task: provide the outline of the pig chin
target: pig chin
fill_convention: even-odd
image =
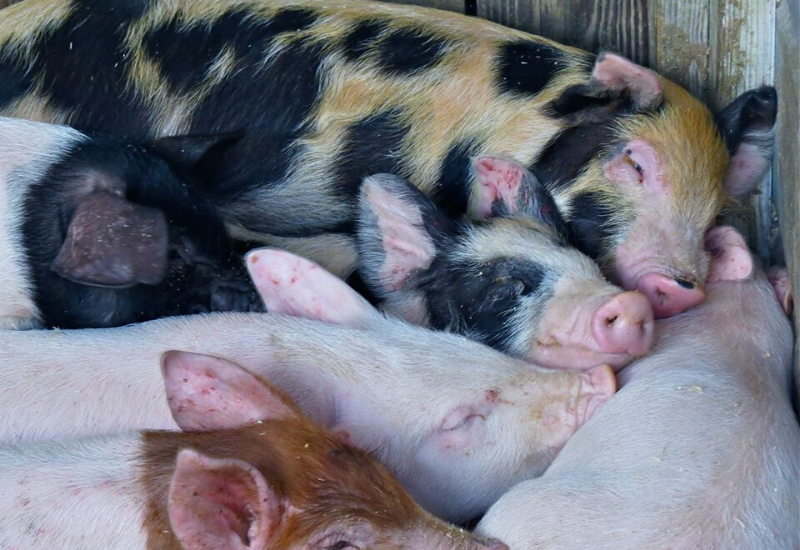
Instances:
[[[537,341],[532,348],[526,359],[530,362],[545,367],[560,369],[567,369],[586,370],[602,364],[610,364],[616,373],[632,361],[636,357],[627,353],[602,353],[589,348],[575,345],[547,344]]]

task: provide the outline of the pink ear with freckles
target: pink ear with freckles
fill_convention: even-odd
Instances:
[[[473,160],[473,166],[481,186],[481,193],[478,213],[482,218],[490,218],[497,203],[502,203],[508,213],[516,213],[519,209],[521,198],[521,189],[525,173],[523,167],[515,161],[501,157],[489,156],[481,156]]]
[[[176,423],[185,431],[206,431],[235,428],[248,425],[260,420],[297,417],[300,413],[283,394],[252,373],[232,362],[218,357],[179,351],[167,351],[162,357],[162,371],[169,405]]]
[[[591,82],[593,86],[615,92],[625,93],[634,101],[636,108],[647,108],[653,104],[661,97],[662,91],[661,81],[657,74],[616,54],[604,53],[598,56],[592,73]]]
[[[268,312],[295,316],[322,321],[326,323],[360,327],[368,327],[381,319],[379,312],[362,297],[343,281],[313,262],[285,251],[263,248],[251,251],[246,257],[246,264],[251,277],[267,308]]]
[[[212,549],[243,550],[254,548],[267,548],[269,540],[279,526],[285,506],[258,469],[245,461],[227,458],[212,458],[190,449],[183,449],[178,454],[168,493],[168,512],[171,528],[184,550],[208,550]]]
[[[707,283],[712,283],[724,281],[737,281],[746,279],[752,275],[754,266],[751,254],[742,236],[732,226],[717,226],[707,231],[705,238],[705,247],[711,257],[711,263]]]

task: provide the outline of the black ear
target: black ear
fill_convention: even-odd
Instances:
[[[772,86],[764,86],[745,92],[728,105],[717,117],[717,123],[732,157],[724,185],[731,195],[741,198],[750,193],[758,184],[769,169],[772,159],[774,140],[774,128],[777,112],[777,92]]]
[[[173,166],[189,171],[193,170],[206,156],[234,144],[244,137],[245,130],[236,130],[231,132],[203,135],[199,134],[162,137],[151,140],[147,144],[155,153]]]
[[[444,215],[433,202],[411,184],[399,177],[389,174],[378,174],[367,178],[363,181],[360,193],[356,236],[358,245],[360,273],[368,287],[383,299],[393,292],[408,289],[407,284],[411,275],[418,270],[425,269],[430,266],[447,236],[453,230],[455,224]]]
[[[565,224],[551,194],[532,172],[515,160],[503,157],[489,156],[481,156],[473,159],[472,164],[480,186],[479,213],[485,217],[521,214],[529,216],[554,229],[561,235],[565,235]]]
[[[168,228],[166,218],[160,210],[131,203],[119,195],[111,192],[96,191],[82,197],[69,225],[67,236],[50,269],[67,279],[84,285],[115,288],[126,288],[140,283],[152,285],[160,283],[166,275],[168,256]]]
[[[618,55],[610,53],[601,53],[597,58],[589,80],[586,84],[575,85],[568,88],[556,99],[547,105],[551,116],[567,118],[574,123],[589,123],[603,120],[615,113],[626,109],[641,110],[654,108],[662,101],[662,90],[660,77],[655,73]]]

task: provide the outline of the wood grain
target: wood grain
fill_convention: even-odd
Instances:
[[[715,2],[710,13],[710,43],[709,86],[713,93],[708,94],[708,101],[713,109],[720,109],[744,91],[774,81],[775,49],[775,0],[735,0]],[[757,192],[740,208],[735,209],[723,218],[725,222],[735,226],[744,233],[751,247],[763,261],[768,261],[776,244],[775,236],[778,232],[773,230],[772,193],[772,177],[769,173],[759,186]]]
[[[593,51],[609,50],[620,53],[640,63],[647,63],[649,55],[647,0],[544,0],[478,0],[478,16],[509,26],[547,37],[567,44]]]
[[[693,0],[685,2],[676,2],[672,0],[653,0],[651,4],[650,31],[650,66],[668,78],[684,86],[691,92],[702,99],[706,99],[708,94],[708,81],[710,52],[709,39],[710,0]]]

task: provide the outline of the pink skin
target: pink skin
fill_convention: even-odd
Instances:
[[[654,327],[653,314],[647,298],[637,292],[629,292],[612,295],[602,295],[596,298],[582,294],[574,294],[564,298],[554,298],[547,310],[541,324],[545,329],[531,349],[528,357],[532,362],[554,368],[588,369],[603,362],[618,370],[627,364],[635,357],[647,353],[653,341]]]
[[[515,163],[498,157],[483,156],[475,160],[473,165],[481,185],[481,200],[479,214],[486,219],[491,215],[493,205],[498,201],[502,201],[510,213],[514,211],[519,200],[520,184],[523,178],[523,172],[521,167]]]
[[[604,174],[610,180],[620,185],[639,188],[643,191],[646,202],[651,205],[650,211],[640,214],[636,229],[616,251],[616,270],[619,281],[624,288],[638,290],[650,300],[656,318],[670,317],[697,305],[705,299],[705,293],[698,283],[697,263],[701,261],[700,239],[692,240],[675,233],[667,213],[661,211],[657,206],[668,203],[670,193],[657,151],[648,141],[639,139],[627,143],[620,154],[605,165]]]

